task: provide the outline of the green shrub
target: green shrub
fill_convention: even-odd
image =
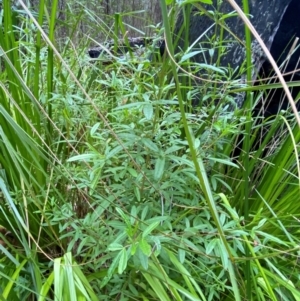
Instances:
[[[4,31],[0,33],[1,58],[4,65],[0,85],[0,187],[1,211],[0,220],[1,254],[0,278],[2,299],[11,300],[248,300],[299,300],[298,261],[299,244],[298,225],[299,174],[297,147],[299,132],[293,118],[286,113],[260,123],[253,119],[249,109],[233,110],[233,93],[246,92],[251,96],[255,89],[266,90],[267,86],[255,87],[242,85],[231,78],[233,70],[206,65],[206,71],[216,78],[226,76],[231,83],[221,89],[212,82],[197,86],[190,80],[198,65],[191,62],[192,53],[177,57],[181,67],[189,71],[184,86],[179,84],[178,66],[169,56],[153,66],[147,54],[138,58],[131,55],[116,59],[109,67],[99,61],[91,63],[85,54],[87,39],[75,48],[70,48],[71,40],[63,47],[56,44],[55,31],[56,2],[52,6],[47,22],[44,18],[44,8],[42,0],[37,22],[27,10],[16,42],[10,15],[9,1],[3,1],[5,18]],[[166,8],[162,2],[166,39],[172,57],[171,31],[168,26]],[[262,126],[269,127],[259,147],[251,150],[251,145]],[[245,137],[239,157],[232,160],[230,156],[241,134]],[[201,104],[196,108],[191,106],[193,95],[202,95]],[[273,146],[270,156],[266,156],[265,148],[270,142]],[[74,32],[78,23],[76,17],[69,31]]]

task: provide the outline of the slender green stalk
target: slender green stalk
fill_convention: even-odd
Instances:
[[[189,148],[199,181],[200,186],[203,192],[212,216],[216,225],[222,242],[227,252],[226,256],[227,255],[233,265],[234,260],[224,234],[220,221],[219,216],[209,183],[206,173],[202,158],[198,155],[196,153],[194,145],[188,124],[186,117],[186,114],[180,87],[180,83],[177,72],[177,68],[174,59],[174,52],[171,33],[169,23],[167,11],[166,4],[164,0],[160,0],[161,7],[165,32],[166,43],[168,48],[169,54],[171,57],[171,63],[173,74],[176,84],[177,90],[176,88],[181,113],[182,123],[184,127],[186,137],[188,142]],[[237,287],[236,282],[236,277],[233,271],[230,275],[231,280],[234,286]],[[236,300],[241,300],[238,290],[234,290]]]
[[[244,177],[244,199],[243,197],[244,205],[244,214],[246,222],[248,224],[249,216],[249,205],[250,183],[249,178],[250,172],[249,168],[250,152],[250,135],[252,127],[252,118],[253,94],[249,93],[251,92],[247,90],[245,99],[246,120],[245,133],[243,145],[243,149],[244,153],[242,161],[243,163]],[[249,84],[252,80],[252,62],[251,33],[246,23],[244,26],[245,30],[246,48],[246,63],[247,81]],[[246,287],[246,293],[248,301],[253,299],[251,270],[250,269],[250,261],[245,261],[245,274],[247,286]],[[250,15],[249,14],[249,5],[248,0],[243,0],[243,10],[246,16]],[[246,257],[249,257],[250,253],[248,246],[245,243]]]
[[[49,100],[52,98],[54,87],[53,79],[54,59],[54,55],[53,50],[50,46],[48,49],[48,53],[47,82],[48,95],[47,97]],[[53,44],[55,40],[55,27],[57,19],[57,10],[58,0],[54,0],[51,4],[51,9],[49,29],[49,39]],[[51,101],[49,101],[48,104],[48,114],[50,118],[51,120],[52,118],[52,106]],[[50,123],[50,121],[48,121],[48,130],[51,137],[52,130],[52,127]],[[52,140],[48,140],[48,145],[50,145]],[[50,138],[49,136],[48,139]]]

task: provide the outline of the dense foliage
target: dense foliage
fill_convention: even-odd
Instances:
[[[154,59],[155,42],[140,54],[130,52],[121,56],[113,56],[108,64],[108,53],[93,61],[85,55],[89,39],[74,47],[71,36],[65,38],[65,44],[58,47],[55,34],[57,1],[53,1],[51,11],[45,10],[44,0],[40,0],[40,11],[32,13],[25,5],[19,17],[12,18],[10,1],[4,0],[1,20],[0,43],[0,238],[0,300],[160,300],[299,300],[299,172],[298,149],[300,134],[298,126],[289,110],[264,120],[252,117],[252,109],[263,98],[267,100],[278,85],[270,82],[260,86],[245,85],[232,76],[233,70],[207,64],[200,71],[210,75],[211,81],[196,86],[193,79],[200,67],[191,60],[193,53],[173,54],[173,45],[168,44],[170,54]],[[167,18],[165,3],[161,1],[166,37],[169,42],[178,5],[173,3]],[[245,93],[247,100],[243,109],[234,108],[236,93]],[[118,15],[116,28],[123,32],[122,18]],[[71,32],[75,32],[79,20],[74,16]],[[217,85],[219,78],[228,80]]]

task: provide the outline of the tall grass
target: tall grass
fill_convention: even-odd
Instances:
[[[299,173],[297,147],[300,139],[297,124],[289,110],[261,122],[251,116],[252,105],[240,110],[232,110],[233,93],[247,92],[253,104],[258,103],[268,89],[279,88],[278,83],[247,87],[230,77],[232,70],[216,66],[206,66],[215,78],[227,77],[227,89],[220,91],[214,81],[194,87],[192,71],[198,68],[192,61],[193,51],[187,46],[184,54],[177,54],[172,32],[179,7],[174,4],[167,8],[161,1],[168,54],[154,64],[148,59],[155,46],[151,44],[144,54],[129,53],[114,58],[108,66],[102,56],[92,63],[85,53],[88,39],[73,47],[71,37],[64,48],[55,37],[57,1],[48,10],[42,0],[37,15],[21,2],[24,12],[16,24],[12,17],[10,1],[3,0],[4,18],[1,25],[0,38],[1,79],[0,86],[0,240],[0,295],[3,300],[256,300],[296,300],[300,299],[298,270],[299,242]],[[118,31],[124,34],[123,16],[117,15],[115,29],[108,38],[117,40]],[[201,106],[192,108],[193,96],[200,91],[205,96]],[[75,33],[83,15],[79,15],[67,32]],[[233,161],[231,157],[236,142],[242,149]],[[188,71],[183,86],[180,68]],[[263,134],[258,147],[253,147],[262,130]],[[192,8],[187,4],[187,17]],[[91,16],[101,24],[91,12],[86,12]]]

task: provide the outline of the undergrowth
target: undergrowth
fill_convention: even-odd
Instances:
[[[177,55],[169,43],[172,39],[171,31],[166,24],[166,6],[162,4],[169,53],[154,64],[149,58],[155,44],[139,56],[130,54],[115,56],[108,65],[101,57],[91,61],[86,54],[88,39],[73,47],[70,39],[58,49],[54,32],[56,2],[46,14],[51,17],[45,21],[45,6],[41,0],[39,13],[33,16],[26,6],[17,28],[11,18],[10,1],[4,1],[0,37],[1,52],[0,113],[0,173],[1,299],[6,300],[287,300],[299,300],[299,185],[297,145],[300,137],[298,127],[289,109],[263,121],[253,117],[248,105],[240,109],[235,106],[236,93],[249,93],[252,104],[259,103],[265,89],[278,88],[279,84],[254,86],[241,83],[230,68],[209,65],[201,66],[201,71],[211,77],[212,81],[195,86],[193,74],[199,74],[199,67],[192,59],[192,49]],[[76,17],[71,28],[73,33],[78,23]],[[216,86],[215,81],[222,79],[226,84]],[[118,28],[122,28],[122,19],[118,19]],[[177,11],[179,6],[173,5],[172,10]]]

